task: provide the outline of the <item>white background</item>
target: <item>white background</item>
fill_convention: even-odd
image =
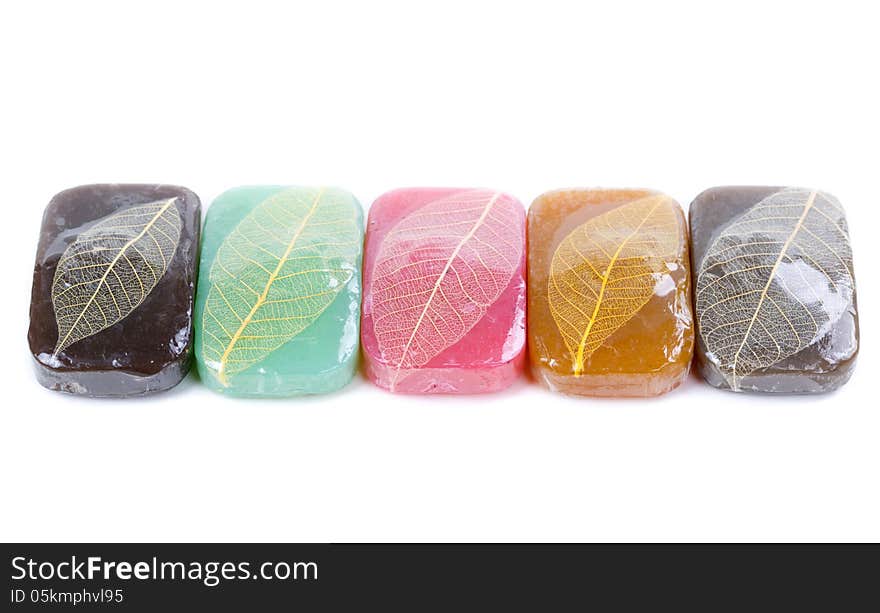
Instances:
[[[4,340],[0,423],[0,539],[81,541],[156,540],[360,541],[365,540],[880,540],[880,411],[870,398],[877,395],[877,227],[880,114],[878,18],[868,2],[536,2],[525,8],[514,2],[332,2],[274,3],[92,2],[4,3],[0,17],[0,128]],[[397,397],[359,379],[337,395],[264,402],[224,399],[189,379],[173,391],[144,400],[106,401],[73,398],[44,390],[34,380],[25,338],[32,266],[42,209],[57,190],[90,182],[160,182],[187,185],[208,205],[221,192],[234,185],[268,183],[335,184],[352,190],[366,206],[380,193],[399,186],[485,186],[506,190],[527,203],[544,190],[570,186],[642,186],[663,190],[685,205],[703,188],[726,184],[790,184],[823,188],[837,195],[848,211],[855,253],[863,347],[855,377],[841,392],[821,397],[771,398],[724,393],[693,380],[660,400],[616,401],[561,397],[524,380],[505,393],[482,397]]]

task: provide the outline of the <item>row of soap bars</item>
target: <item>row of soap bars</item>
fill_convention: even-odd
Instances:
[[[198,196],[184,188],[162,185],[88,185],[60,192],[46,208],[35,268],[29,338],[40,382],[53,389],[96,396],[134,396],[173,387],[186,375],[193,352],[201,381],[216,391],[236,396],[288,396],[335,391],[353,378],[362,351],[365,374],[380,387],[400,393],[483,393],[505,389],[524,371],[527,353],[534,378],[549,388],[571,394],[605,396],[653,396],[672,390],[687,377],[693,357],[705,382],[736,391],[807,393],[834,390],[849,379],[858,349],[858,323],[850,241],[843,208],[828,192],[794,187],[722,187],[705,190],[689,206],[689,227],[679,203],[660,192],[637,189],[567,189],[543,193],[528,210],[510,194],[488,189],[414,188],[386,192],[370,206],[365,239],[362,208],[353,195],[336,187],[244,186],[222,193],[209,208],[202,228]]]

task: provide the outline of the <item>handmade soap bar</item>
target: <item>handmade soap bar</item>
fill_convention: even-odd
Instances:
[[[219,196],[208,210],[204,232],[196,313],[196,357],[200,377],[211,389],[234,396],[275,397],[332,392],[350,382],[357,364],[363,218],[360,203],[348,192],[334,188],[256,186],[235,188]]]
[[[181,381],[188,371],[191,351],[193,301],[195,285],[201,204],[194,193],[184,188],[165,185],[88,185],[67,190],[56,195],[45,209],[35,263],[28,338],[39,382],[50,389],[84,395],[116,397],[139,395],[169,389]]]
[[[595,190],[557,190],[538,197],[529,210],[529,345],[534,377],[551,389],[567,393],[598,396],[654,396],[668,391],[680,384],[688,374],[693,346],[687,231],[679,204],[661,193],[643,190]]]
[[[698,325],[697,362],[702,377],[713,386],[739,391],[797,393],[821,392],[836,389],[849,379],[858,350],[858,323],[851,248],[845,215],[840,203],[830,194],[810,189],[783,187],[719,187],[704,191],[690,206],[695,282],[695,307]]]
[[[501,192],[478,189],[402,189],[383,194],[370,208],[366,245],[362,339],[368,375],[378,386],[401,393],[480,393],[500,390],[510,385],[523,369],[525,289],[524,267],[525,215],[521,202]]]

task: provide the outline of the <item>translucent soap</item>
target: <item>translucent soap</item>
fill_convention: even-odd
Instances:
[[[859,331],[851,245],[844,209],[835,197],[819,190],[793,187],[717,187],[702,192],[690,206],[695,284],[695,307],[698,325],[697,364],[702,377],[713,386],[738,391],[778,393],[812,393],[836,390],[851,377],[859,347]]]
[[[362,338],[367,375],[379,386],[399,393],[479,393],[497,391],[508,387],[523,370],[525,338],[525,213],[522,203],[508,195],[494,190],[417,188],[396,190],[379,197],[370,209],[366,238]]]
[[[691,303],[687,229],[681,207],[670,197],[648,190],[571,189],[548,192],[538,197],[529,209],[529,299],[528,320],[530,361],[534,378],[551,389],[570,394],[598,396],[653,396],[667,392],[680,384],[688,374],[694,339]]]
[[[349,383],[356,369],[359,343],[360,285],[363,226],[362,207],[350,193],[336,188],[310,187],[254,186],[234,188],[220,195],[209,208],[204,227],[196,311],[196,356],[199,375],[204,383],[216,391],[234,396],[279,397],[332,392]]]
[[[186,188],[164,185],[135,185],[101,184],[71,188],[56,195],[45,209],[35,263],[28,338],[39,382],[49,389],[96,397],[138,396],[169,389],[179,383],[189,371],[192,352],[193,309],[200,221],[199,197]]]

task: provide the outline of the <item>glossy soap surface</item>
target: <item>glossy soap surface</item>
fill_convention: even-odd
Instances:
[[[196,314],[196,355],[199,374],[205,384],[216,391],[234,396],[279,397],[332,392],[349,383],[357,367],[363,222],[361,206],[349,192],[335,188],[267,186],[252,186],[231,189],[214,200],[206,216]]]
[[[83,395],[115,397],[134,396],[165,390],[179,383],[188,372],[192,346],[192,322],[201,208],[197,196],[186,188],[164,185],[127,185],[106,184],[80,186],[57,194],[45,209],[35,263],[28,338],[39,382],[50,389]]]
[[[783,187],[716,187],[701,193],[690,206],[695,282],[695,303],[698,326],[697,365],[702,376],[710,385],[731,390],[776,393],[811,393],[835,390],[850,378],[859,347],[858,320],[851,245],[844,210],[834,196],[814,189]]]
[[[523,371],[525,334],[525,212],[521,203],[509,195],[492,190],[417,188],[392,191],[376,199],[370,210],[366,239],[362,339],[368,376],[379,386],[399,393],[482,393],[505,389]]]
[[[529,211],[529,347],[533,376],[546,387],[566,393],[599,396],[654,396],[668,391],[680,384],[688,374],[693,348],[693,338],[687,232],[682,209],[673,199],[653,191],[631,190],[572,189],[549,192],[536,199]]]

